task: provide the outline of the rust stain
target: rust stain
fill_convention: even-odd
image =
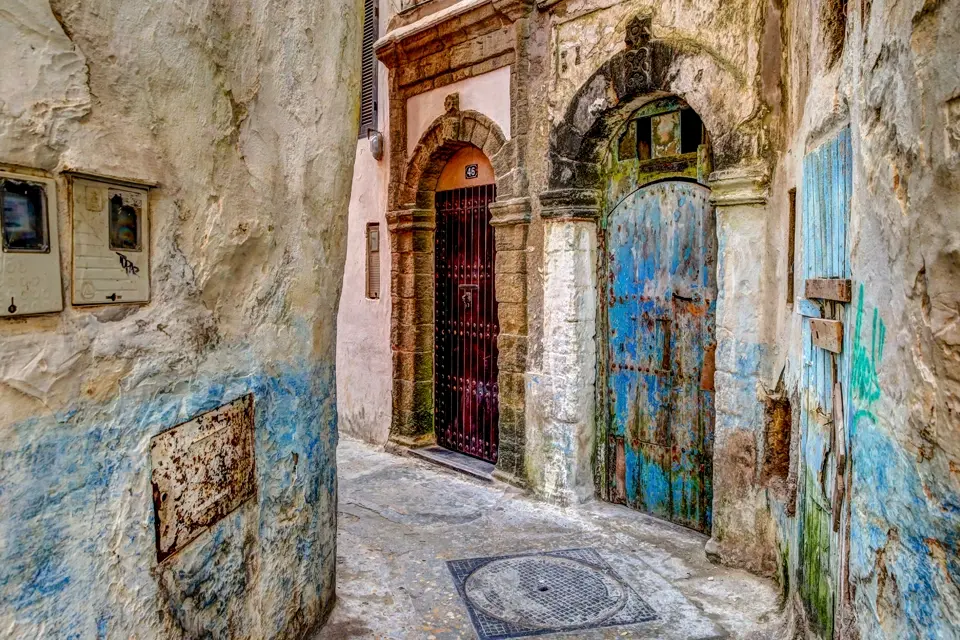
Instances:
[[[251,393],[218,408],[200,415],[154,437],[151,441],[152,484],[158,561],[162,561],[179,550],[256,493],[254,442],[254,399]]]

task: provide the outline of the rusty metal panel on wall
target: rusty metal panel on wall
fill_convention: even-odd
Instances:
[[[254,442],[254,399],[251,393],[211,411],[207,412],[154,437],[151,442],[152,483],[158,560],[162,561],[183,547],[256,493]]]

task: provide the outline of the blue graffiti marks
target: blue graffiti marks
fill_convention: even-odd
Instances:
[[[14,635],[33,637],[41,627],[52,637],[164,637],[174,633],[194,637],[231,637],[231,630],[247,627],[251,610],[262,616],[264,635],[276,635],[293,623],[301,607],[316,609],[332,592],[336,479],[335,472],[336,421],[334,367],[286,364],[264,371],[191,382],[188,389],[132,394],[103,405],[80,405],[48,419],[36,419],[10,426],[0,442],[0,609],[13,614]],[[152,435],[249,392],[255,394],[257,496],[220,521],[157,568],[147,444]]]
[[[622,455],[615,465],[622,477],[615,478],[612,495],[634,507],[701,530],[710,530],[711,480],[705,476],[712,472],[709,460],[713,429],[712,377],[709,388],[700,388],[706,349],[712,350],[715,304],[713,217],[708,203],[709,191],[698,184],[683,182],[660,182],[638,190],[624,198],[606,220],[608,276],[606,298],[607,319],[609,328],[607,387],[610,412],[610,460]]]

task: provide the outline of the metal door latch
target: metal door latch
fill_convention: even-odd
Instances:
[[[473,291],[478,289],[478,285],[460,285],[460,289],[462,292],[461,296],[461,300],[467,310],[472,307],[473,295]]]

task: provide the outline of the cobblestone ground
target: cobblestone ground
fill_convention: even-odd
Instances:
[[[553,638],[641,638],[675,640],[701,638],[784,638],[777,585],[744,572],[710,564],[703,551],[705,536],[618,506],[597,502],[566,509],[538,502],[513,487],[470,479],[425,462],[380,451],[354,441],[342,440],[339,449],[339,521],[337,583],[338,602],[329,620],[314,640],[362,638],[443,639],[477,637],[445,562],[450,560],[592,547],[657,612],[658,620],[635,625],[556,634]]]

